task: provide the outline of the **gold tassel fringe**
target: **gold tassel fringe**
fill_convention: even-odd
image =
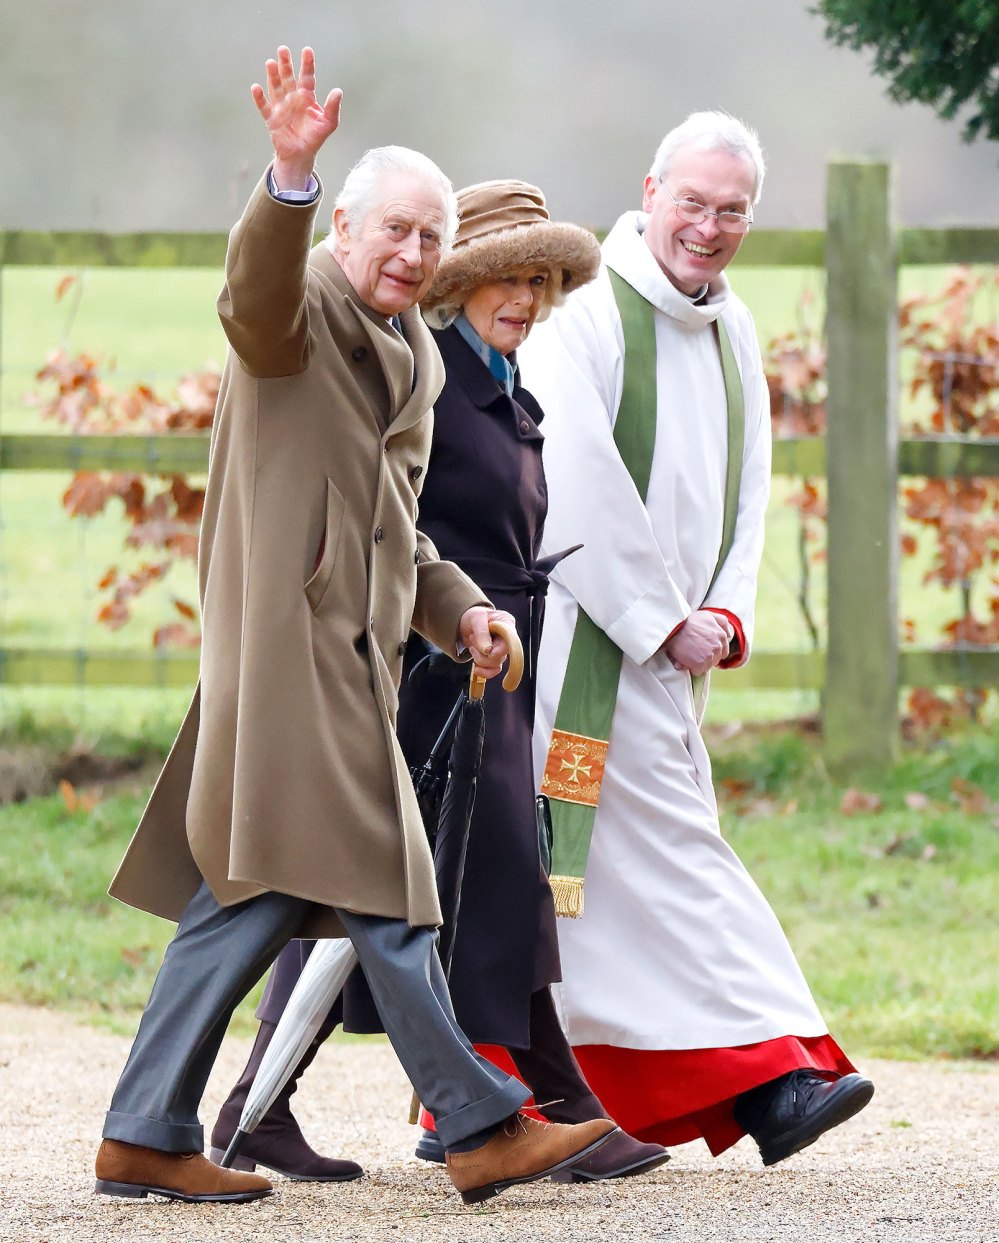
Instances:
[[[551,875],[549,879],[554,898],[556,915],[571,918],[578,918],[583,915],[584,907],[584,883],[581,877]]]

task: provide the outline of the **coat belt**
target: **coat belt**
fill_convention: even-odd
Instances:
[[[525,656],[528,678],[533,684],[544,613],[544,598],[548,590],[550,574],[563,559],[583,545],[576,545],[540,559],[530,568],[488,558],[476,557],[456,559],[461,569],[470,576],[487,595],[495,593],[522,593],[529,597],[529,622]]]

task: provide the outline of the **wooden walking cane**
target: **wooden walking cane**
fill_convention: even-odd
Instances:
[[[489,632],[503,638],[509,652],[508,669],[502,680],[503,689],[508,692],[514,692],[518,687],[522,679],[524,667],[524,656],[522,643],[514,627],[503,621],[496,619],[489,621]],[[483,676],[477,673],[473,664],[470,680],[469,699],[478,700],[483,697],[487,679]]]

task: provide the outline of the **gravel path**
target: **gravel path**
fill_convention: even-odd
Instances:
[[[64,1014],[0,1005],[0,1239],[26,1243],[244,1243],[415,1240],[425,1243],[511,1243],[645,1240],[672,1243],[994,1243],[999,1237],[999,1066],[875,1062],[865,1067],[878,1084],[875,1100],[861,1115],[790,1161],[765,1172],[748,1140],[713,1162],[700,1144],[680,1147],[669,1164],[651,1175],[613,1183],[572,1186],[543,1183],[507,1192],[479,1209],[464,1208],[443,1172],[411,1157],[416,1131],[407,1124],[408,1086],[390,1048],[383,1044],[333,1044],[324,1049],[295,1102],[306,1132],[321,1148],[362,1161],[367,1177],[335,1188],[277,1180],[274,1196],[245,1206],[187,1206],[159,1200],[131,1201],[93,1196],[93,1162],[104,1110],[130,1042],[83,1026]],[[228,1040],[205,1099],[203,1119],[210,1120],[249,1051],[246,1040]]]

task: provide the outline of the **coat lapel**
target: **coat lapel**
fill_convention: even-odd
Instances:
[[[421,387],[419,359],[417,359],[417,389],[412,388],[415,352],[385,319],[370,308],[360,299],[327,245],[323,242],[313,249],[310,265],[332,282],[344,297],[346,303],[365,332],[377,356],[386,381],[390,399],[389,424],[393,424],[416,396]],[[402,319],[405,326],[407,316],[414,315],[419,319],[418,312],[406,312]],[[431,406],[435,393],[422,409],[424,413]]]
[[[390,397],[389,423],[395,419],[408,401],[413,388],[413,355],[406,343],[385,319],[351,298],[350,306],[368,335],[370,341],[378,356],[388,388]]]
[[[448,375],[459,380],[474,405],[480,410],[502,417],[517,418],[518,423],[525,412],[533,423],[527,432],[520,428],[521,439],[543,439],[542,433],[538,427],[545,415],[532,395],[521,385],[519,367],[515,372],[515,385],[512,399],[503,391],[482,361],[468,345],[456,328],[450,327],[434,334]]]
[[[401,315],[404,337],[411,350],[415,369],[415,385],[389,429],[389,435],[405,430],[417,423],[430,409],[440,394],[445,378],[444,365],[430,329],[426,325],[418,308],[412,308]]]

